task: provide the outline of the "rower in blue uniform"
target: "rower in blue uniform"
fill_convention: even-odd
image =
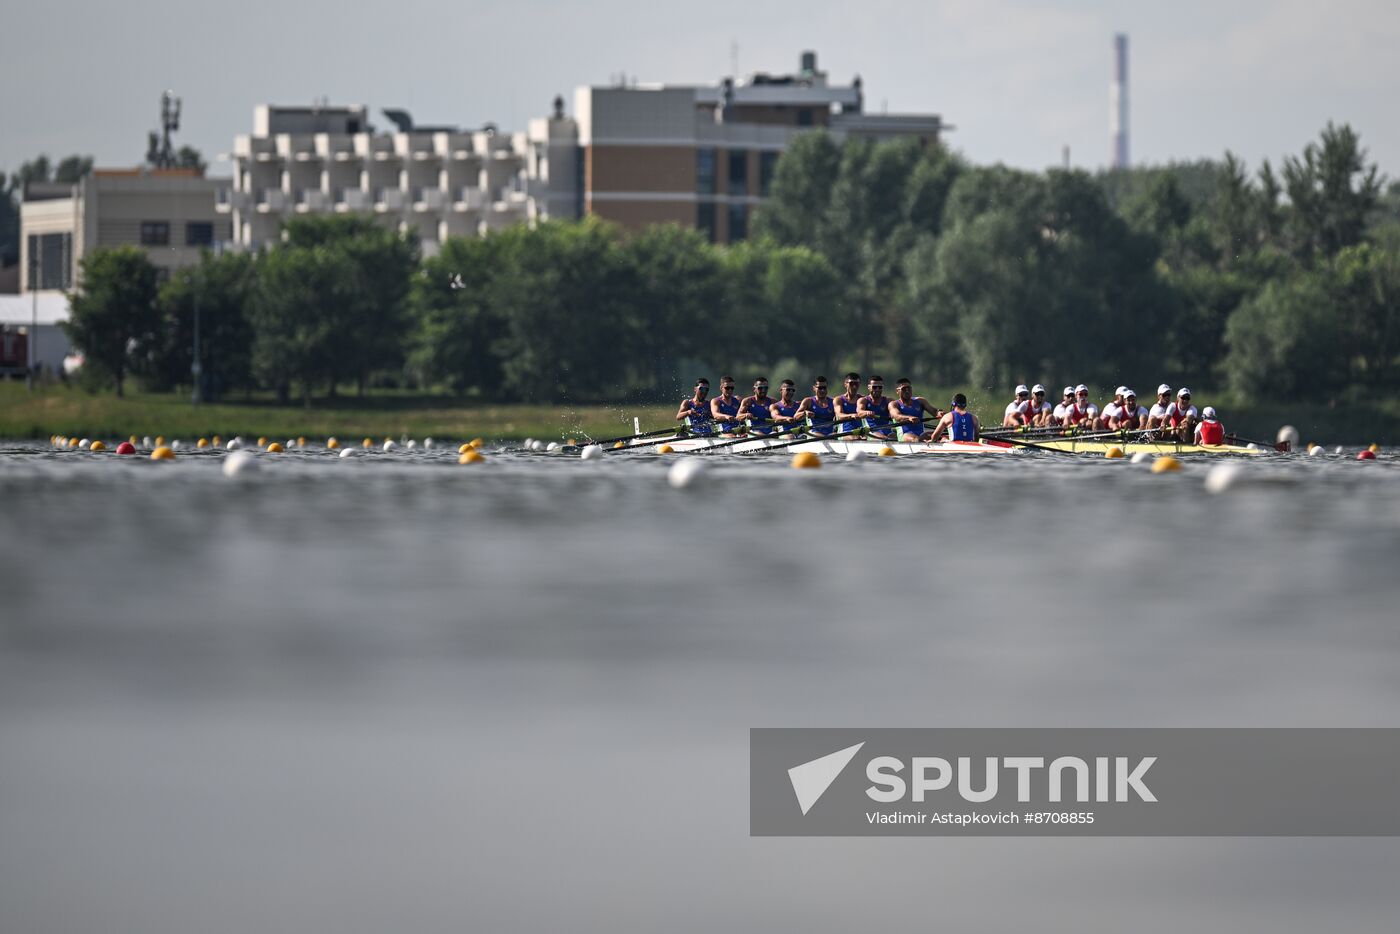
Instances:
[[[933,432],[924,430],[924,417],[926,412],[934,418],[941,418],[942,413],[923,398],[913,395],[911,381],[906,378],[901,378],[897,381],[896,398],[889,403],[887,408],[893,422],[898,429],[900,441],[915,442],[927,440]]]
[[[890,398],[883,395],[883,378],[879,376],[871,376],[868,385],[869,392],[859,400],[857,414],[868,429],[870,437],[880,440],[894,440],[889,413]]]
[[[963,393],[957,393],[952,400],[952,410],[943,416],[935,428],[931,438],[931,443],[936,443],[941,439],[945,431],[949,434],[950,440],[958,442],[974,442],[980,439],[980,424],[976,416],[969,412],[967,398]]]
[[[716,429],[712,418],[708,395],[710,388],[708,380],[701,378],[696,383],[693,396],[683,400],[676,415],[676,420],[684,425],[691,434],[703,436],[713,435]]]
[[[736,436],[742,432],[744,426],[739,414],[741,400],[734,394],[735,384],[732,376],[722,376],[721,381],[721,394],[710,402],[711,417],[720,433],[727,436]]]
[[[844,377],[845,392],[833,399],[835,411],[833,418],[836,425],[838,434],[844,434],[856,430],[860,423],[859,411],[861,378],[858,373],[850,372]]]
[[[826,376],[817,376],[813,383],[813,395],[803,399],[799,405],[799,414],[805,418],[811,434],[824,437],[831,437],[837,430],[835,419],[835,402],[828,394],[828,385]]]
[[[774,429],[770,421],[770,408],[775,401],[767,393],[769,384],[766,377],[758,377],[753,386],[753,395],[742,400],[739,410],[739,418],[745,422],[751,435],[771,435]]]
[[[792,433],[801,425],[805,425],[805,416],[800,414],[800,404],[795,397],[795,382],[789,379],[781,381],[779,399],[770,406],[770,417],[779,431],[786,433]]]

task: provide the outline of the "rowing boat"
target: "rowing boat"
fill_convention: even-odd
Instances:
[[[1237,445],[1201,445],[1179,441],[1163,440],[1153,441],[1149,440],[1119,441],[1108,439],[1079,440],[1072,438],[1051,438],[1031,442],[1035,447],[1075,453],[1103,455],[1115,447],[1128,456],[1141,452],[1152,454],[1191,455],[1256,455],[1264,453],[1260,448]]]
[[[795,453],[808,452],[822,454],[844,455],[854,451],[875,455],[887,448],[897,455],[928,454],[977,455],[1015,453],[1019,448],[1006,442],[994,441],[962,442],[947,440],[936,443],[887,441],[852,439],[816,439],[794,443],[794,439],[783,436],[750,439],[736,442],[733,438],[689,436],[665,441],[676,453],[701,451],[719,447],[730,453],[744,453],[757,452],[776,447]],[[656,438],[634,440],[629,446],[657,446]]]

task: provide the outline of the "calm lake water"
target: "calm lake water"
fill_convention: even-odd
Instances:
[[[336,458],[324,452],[261,456],[257,473],[226,479],[217,453],[159,463],[9,444],[0,451],[0,927],[10,932],[854,930],[894,925],[962,930],[1391,930],[1400,907],[1400,839],[749,839],[748,729],[757,726],[1400,726],[1400,460],[1289,456],[1242,462],[1240,480],[1220,496],[1204,492],[1208,461],[1156,476],[1143,464],[1053,455],[826,463],[820,471],[791,471],[785,458],[706,457],[703,477],[682,491],[665,482],[671,459],[632,453],[594,462],[489,449],[485,464],[457,466],[455,451]]]

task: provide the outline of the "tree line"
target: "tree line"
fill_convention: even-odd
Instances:
[[[777,164],[771,198],[755,213],[753,239],[721,248],[693,231],[665,225],[630,234],[595,219],[514,227],[477,239],[450,239],[426,259],[415,240],[364,216],[306,217],[288,222],[282,242],[257,254],[213,253],[162,283],[136,248],[97,251],[85,258],[69,329],[91,383],[122,386],[130,375],[158,391],[190,384],[196,310],[205,396],[260,389],[304,401],[351,386],[396,385],[477,398],[567,401],[649,400],[676,395],[699,373],[769,371],[802,376],[848,368],[894,370],[924,382],[999,390],[1018,382],[1071,381],[1108,386],[1145,373],[1170,381],[1228,386],[1248,398],[1334,398],[1396,388],[1400,347],[1400,186],[1386,186],[1350,128],[1329,126],[1301,155],[1251,173],[1236,159],[1092,175],[1074,171],[1028,172],[970,165],[945,150],[909,142],[834,141],[822,132],[802,135]]]

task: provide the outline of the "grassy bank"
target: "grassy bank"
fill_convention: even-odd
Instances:
[[[468,404],[441,396],[389,393],[316,400],[312,407],[276,405],[270,397],[194,407],[185,395],[132,393],[121,400],[109,393],[91,394],[72,387],[50,386],[28,394],[22,382],[0,381],[0,437],[14,439],[46,438],[54,434],[100,438],[152,435],[192,439],[212,435],[256,437],[411,437],[519,439],[523,438],[610,437],[631,432],[633,416],[640,418],[644,430],[671,424],[672,405],[514,405]],[[1198,393],[1199,404],[1216,404],[1228,431],[1270,441],[1280,424],[1294,424],[1307,442],[1400,444],[1400,400],[1369,406],[1238,405],[1225,396]],[[987,424],[999,424],[1004,399],[974,399],[979,414]],[[939,405],[949,393],[931,391],[929,397]]]

